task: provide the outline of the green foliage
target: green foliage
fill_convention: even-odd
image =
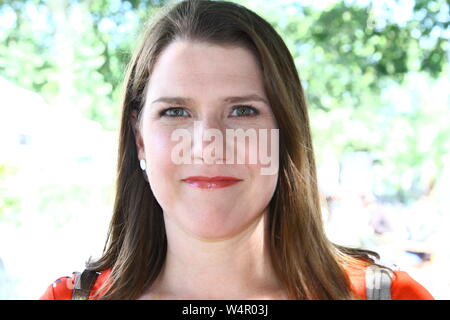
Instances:
[[[164,3],[163,1],[73,1],[66,0],[29,1],[0,2],[0,16],[11,22],[10,27],[0,29],[0,42],[5,45],[0,46],[0,75],[26,88],[40,93],[49,102],[57,101],[75,108],[83,115],[102,124],[105,129],[113,130],[117,128],[118,112],[124,72],[140,27],[145,19]]]
[[[391,15],[391,8],[385,8],[383,14],[379,12],[380,2],[370,2],[366,8],[346,1],[337,2],[323,11],[315,10],[294,1],[281,5],[255,6],[251,8],[270,21],[283,37],[295,59],[309,102],[315,148],[319,163],[325,160],[330,149],[338,158],[347,152],[366,151],[373,154],[378,164],[383,167],[382,173],[375,178],[383,185],[387,196],[407,198],[415,196],[418,181],[434,179],[422,169],[429,160],[438,168],[442,168],[441,159],[449,150],[450,133],[447,125],[436,126],[436,123],[449,122],[448,108],[443,101],[422,101],[404,112],[398,112],[392,96],[381,96],[387,89],[395,86],[408,91],[407,82],[410,75],[419,73],[431,84],[442,76],[448,75],[449,2],[442,0],[418,0],[412,9],[412,16],[407,22],[397,23]],[[410,95],[424,94],[429,88],[411,88]],[[409,184],[404,182],[409,175],[414,177]]]
[[[0,164],[0,220],[4,219],[8,219],[16,214],[20,211],[21,206],[20,197],[16,194],[12,193],[8,187],[9,183],[11,183],[11,179],[18,171],[18,169],[9,165],[4,164]]]

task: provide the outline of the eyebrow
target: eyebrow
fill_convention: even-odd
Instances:
[[[269,105],[267,101],[267,100],[256,94],[248,94],[250,95],[240,96],[233,96],[227,97],[223,99],[224,102],[233,103],[239,103],[251,101],[258,101],[263,102],[268,105]],[[195,99],[184,97],[161,97],[151,102],[154,103],[159,102],[163,102],[177,104],[186,104],[193,103]]]

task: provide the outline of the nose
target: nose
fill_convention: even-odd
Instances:
[[[225,150],[226,144],[225,138],[226,129],[224,124],[221,120],[216,118],[214,116],[210,116],[203,119],[195,121],[192,136],[192,148],[193,164],[201,164],[205,163],[210,164],[223,164],[226,162],[225,158],[226,148]]]

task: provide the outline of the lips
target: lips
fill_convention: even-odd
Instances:
[[[208,177],[202,176],[193,176],[181,180],[194,187],[202,189],[214,189],[227,187],[236,184],[242,180],[235,177],[223,176]]]

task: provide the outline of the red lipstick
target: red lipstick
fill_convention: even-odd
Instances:
[[[224,176],[207,177],[203,176],[192,176],[181,180],[187,183],[192,186],[203,189],[212,189],[221,188],[233,185],[243,180],[234,177]]]

